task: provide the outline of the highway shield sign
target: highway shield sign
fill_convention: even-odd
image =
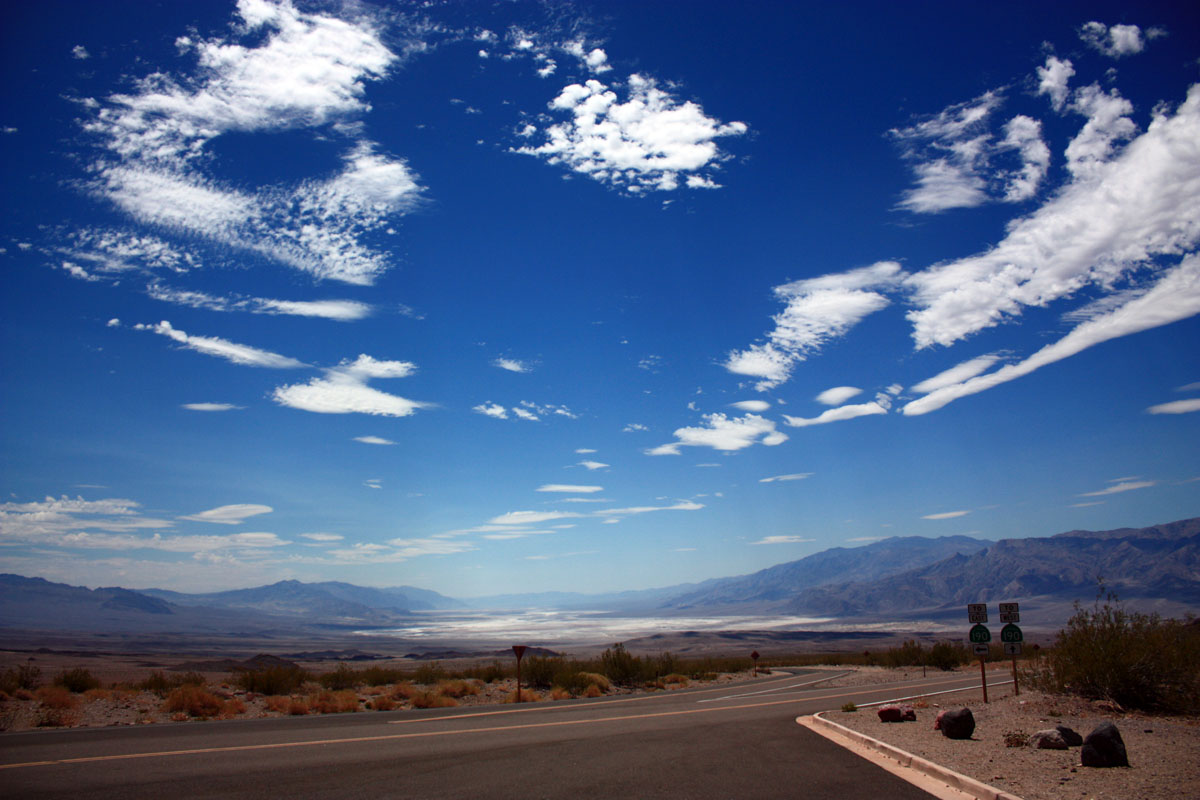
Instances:
[[[981,624],[976,624],[969,630],[969,641],[976,644],[990,642],[992,637],[988,628]]]
[[[1021,630],[1017,625],[1011,623],[1004,626],[1001,630],[1001,641],[1007,643],[1019,643],[1023,641],[1023,634]]]

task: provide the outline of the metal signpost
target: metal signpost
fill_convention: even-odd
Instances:
[[[517,662],[516,675],[516,698],[515,702],[519,703],[522,702],[521,691],[521,677],[520,673],[521,659],[528,646],[522,645],[513,645],[512,649],[516,657]]]
[[[1023,633],[1016,623],[1019,622],[1019,603],[1000,603],[1000,618],[1002,622],[1006,623],[1001,630],[1001,641],[1004,646],[1004,653],[1012,657],[1012,668],[1014,688],[1014,695],[1019,696],[1019,688],[1017,668],[1017,656],[1021,654],[1023,638]]]
[[[986,679],[986,659],[989,649],[988,644],[991,640],[991,633],[985,624],[988,620],[986,604],[968,604],[968,621],[974,623],[973,627],[970,629],[968,639],[973,645],[973,650],[975,654],[980,656],[981,682],[984,702],[989,703]]]
[[[753,676],[757,678],[757,664],[760,654],[756,651],[751,652],[751,657],[753,661]]]

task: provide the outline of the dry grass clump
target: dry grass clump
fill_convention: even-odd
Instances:
[[[162,705],[163,711],[199,718],[219,717],[226,713],[226,700],[194,684],[186,684],[171,691]],[[244,712],[244,705],[239,701],[235,701],[239,704]]]
[[[590,698],[595,698],[604,696],[605,692],[597,684],[593,683],[586,688],[582,694],[583,697]]]
[[[409,698],[413,708],[433,708],[454,707],[459,705],[458,701],[452,697],[446,696],[435,690],[419,690]]]
[[[38,688],[35,695],[43,708],[55,710],[66,710],[73,709],[78,705],[78,701],[69,690],[61,686],[52,685]]]
[[[480,687],[475,681],[458,679],[438,681],[437,691],[446,697],[459,698],[471,695],[478,695],[480,691]]]
[[[537,702],[542,700],[542,696],[531,690],[522,688],[520,691],[520,699],[518,700],[517,692],[515,690],[507,695],[505,703],[528,702]]]
[[[551,700],[562,700],[571,698],[571,693],[567,690],[558,686],[553,686],[550,691],[549,696]]]
[[[379,711],[389,711],[394,710],[397,706],[397,702],[388,696],[382,694],[374,697],[369,706],[372,710]]]
[[[607,693],[611,688],[611,681],[606,675],[594,672],[580,672],[577,677],[589,686],[594,686],[598,688],[601,693]],[[590,697],[595,695],[586,695]]]
[[[352,713],[360,710],[358,695],[351,690],[333,691],[326,690],[309,697],[308,702],[310,708],[313,712],[322,714],[335,713]]]
[[[288,713],[293,699],[289,696],[273,695],[264,698],[264,702],[266,710],[279,713]]]
[[[289,698],[287,713],[293,716],[307,715],[309,712],[309,705],[303,700],[293,698]]]
[[[390,697],[395,700],[410,700],[416,695],[423,691],[407,680],[393,685],[390,692]]]
[[[689,680],[687,676],[677,673],[673,673],[667,675],[662,678],[662,682],[670,686],[677,686],[681,688],[688,686]]]
[[[100,688],[93,688],[84,692],[84,698],[90,702],[103,700],[105,701],[113,699],[113,693],[111,690]]]

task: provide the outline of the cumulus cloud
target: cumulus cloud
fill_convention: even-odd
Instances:
[[[543,131],[544,141],[538,146],[521,146],[514,151],[544,159],[601,182],[633,193],[676,190],[680,177],[695,176],[726,158],[715,141],[722,137],[743,135],[749,128],[742,122],[722,123],[706,115],[700,106],[690,101],[679,102],[649,77],[634,73],[624,84],[628,99],[620,103],[617,91],[596,79],[566,86],[549,105],[551,111],[568,114],[570,119],[549,126]]]
[[[794,366],[831,339],[842,336],[865,317],[887,306],[890,302],[879,290],[898,285],[904,274],[896,262],[880,262],[873,265],[841,273],[796,281],[773,288],[774,295],[786,303],[785,309],[773,318],[776,327],[767,334],[766,341],[754,344],[749,349],[729,353],[723,365],[729,372],[761,378],[755,387],[762,392],[786,381],[791,375]]]
[[[1079,36],[1088,46],[1109,57],[1116,58],[1139,53],[1146,47],[1140,26],[1129,24],[1118,24],[1110,27],[1098,21],[1089,21],[1079,28]],[[1161,31],[1152,28],[1151,36],[1161,35]]]
[[[769,446],[779,445],[788,439],[787,435],[777,430],[774,422],[756,414],[747,414],[739,418],[731,418],[721,412],[703,415],[704,425],[696,427],[682,427],[673,432],[678,441],[659,446],[645,451],[648,455],[679,455],[682,446],[704,446],[727,452],[743,449],[757,443]]]
[[[497,367],[504,370],[517,373],[527,373],[532,370],[527,364],[519,360],[500,357],[494,360],[492,364]]]
[[[486,403],[475,406],[472,410],[483,415],[499,419],[508,419],[508,413],[505,407],[495,403]]]
[[[411,362],[378,360],[362,353],[354,362],[344,361],[337,366],[324,370],[325,377],[312,379],[308,383],[287,385],[275,389],[272,396],[277,404],[316,413],[358,413],[396,417],[409,416],[419,409],[433,407],[428,403],[411,400],[377,390],[367,385],[370,379],[399,378],[409,376],[417,368]]]
[[[249,366],[280,369],[300,368],[308,365],[293,358],[215,337],[195,336],[174,328],[169,322],[164,320],[153,326],[140,324],[134,326],[135,330],[149,331],[168,337],[188,349],[225,359],[234,363]]]
[[[547,417],[564,417],[570,419],[577,419],[578,415],[565,406],[553,404],[541,404],[530,401],[521,401],[518,405],[507,408],[499,404],[490,401],[473,407],[473,411],[498,419],[509,419],[510,413],[517,419],[526,421],[535,422]]]
[[[1075,70],[1070,60],[1060,59],[1054,56],[1048,56],[1044,66],[1036,69],[1039,81],[1038,94],[1044,94],[1049,96],[1053,108],[1057,111],[1062,111],[1068,95],[1070,78],[1074,76]]]

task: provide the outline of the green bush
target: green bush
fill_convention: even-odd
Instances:
[[[452,677],[441,666],[437,661],[424,663],[415,670],[413,678],[414,682],[421,684],[433,685],[442,680]]]
[[[0,677],[0,689],[11,695],[20,689],[31,690],[37,687],[40,681],[41,671],[39,667],[31,665],[18,665],[5,671]]]
[[[380,666],[376,665],[364,668],[358,674],[361,683],[366,686],[384,686],[404,681],[411,677],[408,672],[400,668]]]
[[[1200,710],[1200,627],[1193,619],[1186,622],[1162,618],[1158,615],[1125,611],[1115,596],[1102,590],[1091,610],[1078,606],[1064,629],[1059,632],[1054,646],[1043,665],[1032,670],[1029,675],[1032,685],[1045,690],[1113,701],[1124,708],[1182,713]]]
[[[344,663],[339,663],[334,670],[319,675],[317,679],[320,684],[327,689],[334,691],[342,691],[355,688],[361,682],[361,675]]]
[[[617,643],[605,650],[601,657],[601,673],[607,676],[613,683],[626,686],[634,685],[642,679],[642,667],[640,659],[629,653],[622,643]]]
[[[73,693],[82,693],[92,689],[99,689],[102,683],[85,668],[75,668],[70,670],[64,670],[53,678],[53,685],[62,687]]]

